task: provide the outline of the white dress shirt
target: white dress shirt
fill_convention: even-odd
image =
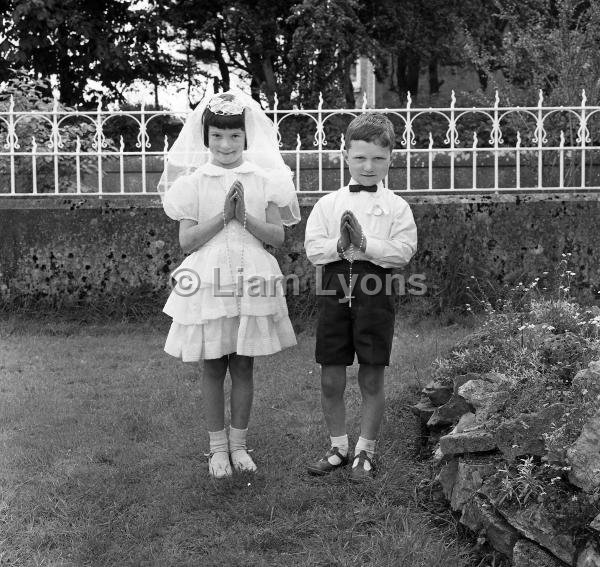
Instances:
[[[356,249],[354,253],[354,260],[366,260],[385,268],[401,268],[407,264],[416,251],[417,243],[417,231],[412,212],[407,202],[402,198],[383,186],[381,181],[375,193],[366,191],[352,192],[346,186],[321,198],[314,206],[307,221],[305,236],[305,247],[308,258],[313,265],[322,265],[341,260],[336,247],[340,234],[340,223],[342,215],[346,210],[352,211],[360,224],[366,240],[366,249],[364,253]]]

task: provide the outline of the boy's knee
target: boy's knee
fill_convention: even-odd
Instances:
[[[364,375],[359,375],[359,380],[358,378],[360,388],[363,393],[371,396],[375,396],[383,392],[384,388],[384,381],[383,372],[376,372],[372,373],[368,373]]]
[[[345,388],[345,376],[343,380],[339,377],[322,377],[321,384],[321,389],[322,393],[326,398],[341,397],[343,396]]]

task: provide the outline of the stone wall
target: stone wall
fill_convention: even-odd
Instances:
[[[81,197],[0,198],[0,296],[4,303],[41,300],[61,305],[135,293],[167,295],[169,287],[169,274],[183,257],[178,245],[177,224],[165,216],[155,197],[125,198],[114,197],[101,199]],[[425,298],[431,306],[442,307],[472,302],[475,293],[472,275],[487,294],[495,286],[528,282],[557,267],[564,254],[569,253],[570,268],[575,274],[572,287],[587,300],[598,295],[600,288],[600,233],[597,229],[600,209],[597,196],[593,194],[546,194],[542,195],[482,195],[439,197],[408,195],[419,231],[419,252],[404,272],[424,274],[428,288]],[[299,225],[288,230],[285,246],[275,252],[284,274],[295,273],[300,279],[302,293],[314,290],[314,272],[303,251],[305,220],[315,199],[304,196],[301,200],[303,220]]]

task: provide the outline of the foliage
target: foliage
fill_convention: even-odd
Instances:
[[[537,104],[537,90],[542,90],[548,105],[576,105],[581,103],[581,92],[585,89],[589,105],[598,103],[600,92],[600,4],[596,2],[581,2],[574,0],[503,0],[495,2],[496,10],[492,15],[501,34],[495,34],[494,45],[486,45],[481,41],[483,35],[467,25],[465,48],[470,59],[494,87],[500,88],[509,105]],[[506,84],[497,84],[495,73],[501,69]]]
[[[509,399],[502,409],[487,419],[486,424],[492,428],[504,419],[516,417],[524,413],[535,413],[541,408],[557,403],[562,404],[564,411],[544,434],[549,461],[563,466],[566,460],[566,450],[578,438],[585,424],[597,410],[600,397],[600,387],[594,382],[600,363],[594,362],[594,370],[586,369],[591,362],[600,360],[600,307],[585,308],[574,302],[570,296],[570,289],[573,272],[568,269],[569,256],[565,253],[553,277],[554,289],[540,290],[541,277],[528,285],[521,283],[511,290],[510,294],[492,304],[483,294],[483,289],[474,282],[472,293],[474,301],[483,306],[483,321],[475,332],[458,342],[450,355],[436,361],[434,367],[434,378],[449,384],[458,376],[470,373],[502,372],[507,378]],[[514,499],[522,504],[540,494],[532,478],[532,463],[528,460],[515,474],[504,479],[504,499]]]
[[[375,52],[376,48],[359,16],[360,3],[356,0],[331,0],[325,3],[319,0],[305,0],[295,7],[287,22],[294,30],[292,37],[292,45],[289,55],[289,76],[297,98],[306,106],[314,106],[318,105],[317,94],[319,89],[329,104],[353,107],[355,103],[353,87],[350,77],[352,66],[360,55],[365,55]],[[312,46],[310,50],[305,47]]]
[[[16,129],[19,146],[18,150],[24,152],[31,151],[34,137],[37,145],[36,174],[38,192],[54,192],[54,162],[53,149],[48,145],[52,138],[52,126],[50,122],[39,117],[30,115],[19,119]],[[14,111],[38,111],[50,114],[53,110],[55,100],[46,94],[50,89],[50,85],[44,79],[35,79],[23,72],[19,73],[9,80],[0,94],[0,111],[9,111],[11,96],[14,104]],[[81,174],[91,175],[97,172],[97,157],[86,157],[84,153],[93,151],[96,129],[89,121],[73,122],[60,124],[60,133],[63,146],[59,151],[74,151],[79,138],[82,155],[80,162]],[[75,179],[76,163],[72,156],[58,155],[58,170],[62,192],[74,191],[76,183]],[[15,175],[17,183],[30,188],[33,174],[32,159],[29,156],[15,159]],[[0,161],[0,175],[4,180],[0,190],[7,192],[10,166],[7,159]],[[107,140],[107,150],[116,149],[111,142]],[[69,107],[59,105],[58,110],[69,110]],[[48,153],[47,157],[38,154]]]
[[[533,457],[527,457],[517,464],[500,468],[494,479],[496,491],[495,503],[499,506],[516,506],[524,508],[531,504],[541,504],[545,510],[547,517],[558,533],[569,533],[575,538],[582,537],[591,520],[600,512],[600,504],[599,495],[595,493],[586,494],[582,493],[569,484],[566,477],[569,467],[553,464],[536,462]]]
[[[89,81],[97,81],[115,98],[120,99],[123,88],[137,79],[148,79],[161,75],[169,75],[173,69],[173,62],[167,60],[158,47],[160,37],[153,31],[160,30],[160,12],[146,9],[139,11],[135,9],[139,2],[126,2],[122,0],[111,0],[103,2],[86,2],[82,0],[64,0],[60,2],[42,2],[38,0],[12,0],[4,3],[0,17],[11,24],[6,28],[7,38],[4,43],[3,53],[8,63],[15,68],[24,67],[48,79],[54,75],[57,79],[61,101],[68,106],[83,102],[83,94],[89,86]]]
[[[544,484],[535,473],[536,466],[533,457],[529,457],[521,460],[521,463],[516,466],[514,471],[507,468],[499,469],[499,472],[503,474],[498,500],[499,506],[505,502],[516,501],[519,506],[523,507],[531,501],[537,501],[541,496],[545,494],[544,488]]]

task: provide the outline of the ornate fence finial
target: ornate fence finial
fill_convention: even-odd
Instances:
[[[367,107],[367,96],[366,91],[363,91],[362,94],[362,110],[365,111]]]
[[[478,139],[477,132],[474,131],[473,134],[473,146],[472,144],[473,149],[476,149],[478,144]]]
[[[516,140],[516,148],[520,148],[521,146],[521,136],[520,131],[517,131]]]
[[[538,103],[538,107],[542,107],[544,98],[542,89],[539,89],[539,96]]]
[[[164,145],[163,149],[164,153],[167,153],[168,151],[168,135],[165,134],[164,139]]]
[[[453,89],[451,92],[451,108],[454,109],[456,103],[456,99],[455,92]]]
[[[431,130],[429,133],[429,150],[432,150],[434,142]]]
[[[275,113],[278,109],[278,104],[279,102],[277,92],[274,92],[274,99],[273,110]]]
[[[301,138],[299,133],[297,133],[297,141],[296,150],[298,150],[298,152],[301,148],[302,142],[301,143]]]
[[[581,105],[582,107],[586,106],[587,98],[586,94],[585,89],[582,89],[582,101]]]
[[[412,100],[411,94],[409,90],[407,93],[407,100],[406,109],[408,110],[411,108]]]
[[[499,106],[499,102],[500,102],[498,90],[496,88],[495,93],[494,107],[496,110]]]
[[[340,151],[343,151],[345,148],[345,138],[344,133],[341,133],[340,146]]]
[[[13,113],[14,111],[14,97],[11,93],[10,97],[9,108],[9,113]]]
[[[319,95],[318,110],[322,110],[323,105],[324,101],[323,96],[321,91],[320,90]]]

